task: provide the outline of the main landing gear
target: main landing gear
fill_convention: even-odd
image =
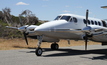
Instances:
[[[51,49],[54,50],[58,50],[59,49],[59,45],[55,42],[51,44]]]
[[[41,47],[40,46],[43,39],[43,36],[37,36],[38,40],[39,40],[38,44],[38,48],[35,50],[35,54],[38,56],[41,56],[43,52]],[[51,44],[51,49],[54,50],[58,50],[59,49],[59,45],[55,42]]]

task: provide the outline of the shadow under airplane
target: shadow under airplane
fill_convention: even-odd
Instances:
[[[63,56],[70,56],[79,55],[92,54],[101,54],[103,56],[92,57],[94,58],[88,58],[87,56],[88,59],[97,60],[98,59],[102,60],[106,60],[107,58],[107,49],[100,49],[86,50],[82,50],[68,49],[61,49],[61,48],[58,50],[52,50],[48,48],[44,48],[43,52],[56,51],[60,51],[60,53],[57,52],[57,53],[47,55],[43,55],[43,57],[56,57],[60,56],[58,57]],[[31,52],[26,52],[29,53],[35,53],[35,51],[29,51]],[[86,57],[82,57],[82,58],[86,58]]]

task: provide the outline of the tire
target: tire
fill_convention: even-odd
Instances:
[[[59,49],[59,45],[57,44],[51,44],[51,49],[54,50],[58,50]]]
[[[43,52],[41,48],[37,48],[35,52],[35,53],[37,56],[41,56]]]

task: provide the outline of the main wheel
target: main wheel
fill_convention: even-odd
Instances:
[[[59,45],[57,44],[51,44],[51,49],[54,50],[58,50],[59,49]]]
[[[37,56],[41,56],[43,52],[41,48],[37,48],[35,52],[35,53]]]

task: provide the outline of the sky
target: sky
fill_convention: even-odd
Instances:
[[[0,3],[0,10],[1,12],[3,8],[7,8],[6,7],[11,9],[11,14],[17,16],[21,13],[23,12],[21,11],[28,10],[32,11],[32,13],[36,15],[39,19],[40,20],[48,20],[50,21],[55,19],[57,15],[58,16],[60,14],[64,14],[68,13],[73,14],[85,16],[87,8],[89,11],[89,17],[92,17],[102,19],[107,19],[107,9],[104,9],[100,7],[102,6],[106,6],[107,4],[107,0],[1,0]]]

